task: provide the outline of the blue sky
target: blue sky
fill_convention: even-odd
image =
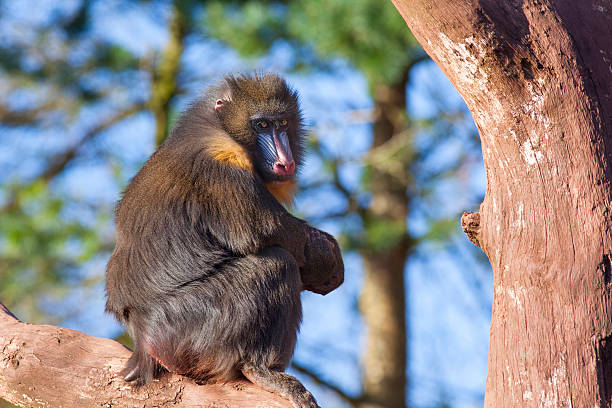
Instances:
[[[411,397],[417,407],[433,406],[442,392],[458,407],[481,407],[486,372],[490,310],[486,310],[493,293],[490,269],[475,261],[469,248],[472,244],[460,233],[457,219],[456,253],[436,245],[424,246],[406,266],[410,317]],[[324,297],[309,293],[303,295],[304,319],[295,358],[322,372],[328,380],[355,394],[359,389],[359,355],[367,337],[355,304],[362,284],[362,264],[358,255],[349,252],[345,255],[346,281],[340,289]],[[299,91],[307,121],[330,151],[356,158],[356,162],[343,168],[342,179],[348,186],[359,184],[361,168],[358,158],[367,151],[371,138],[370,123],[354,120],[353,112],[372,108],[365,79],[342,60],[337,60],[329,72],[285,73],[290,83]],[[54,188],[77,202],[106,203],[108,223],[100,233],[113,234],[109,211],[125,184],[153,151],[154,122],[151,114],[143,113],[130,118],[106,132],[95,151],[112,152],[112,158],[126,167],[119,182],[107,160],[96,160],[80,162],[54,184]],[[207,84],[228,72],[249,72],[257,68],[284,73],[290,65],[291,49],[284,43],[277,44],[269,55],[255,60],[243,60],[216,41],[190,42],[182,63],[190,79],[188,93],[175,102],[180,108],[197,96]],[[165,10],[154,3],[147,13],[139,13],[114,1],[96,3],[96,23],[92,29],[92,35],[104,37],[141,55],[163,46],[167,37],[163,18]],[[0,169],[7,169],[10,177],[20,178],[35,173],[40,164],[36,159],[37,151],[51,151],[65,145],[82,131],[81,125],[108,108],[103,106],[84,113],[69,132],[59,135],[55,129],[36,135],[0,128]],[[430,201],[415,209],[407,222],[410,230],[416,233],[424,232],[423,215],[433,213],[445,216],[476,208],[485,189],[485,177],[482,163],[478,163],[461,179],[439,184]],[[80,305],[82,313],[65,321],[64,325],[96,336],[113,337],[121,331],[120,326],[104,313],[103,273],[106,257],[100,257],[88,263],[81,273],[100,280],[92,289],[75,290],[68,298],[66,307]],[[439,102],[432,94],[456,110],[464,110],[462,99],[433,63],[425,63],[415,69],[408,95],[409,110],[417,117],[426,118],[435,114]],[[24,25],[42,22],[57,5],[54,1],[14,2],[10,7],[11,19]],[[320,213],[324,207],[342,206],[341,197],[324,190],[298,197],[296,210],[307,217]],[[457,137],[444,145],[428,166],[432,168],[456,156],[463,147],[461,134],[475,131],[469,118],[457,130]],[[304,181],[312,180],[321,173],[320,163],[311,155],[301,176]],[[324,389],[312,387],[315,395],[330,407],[343,405]],[[130,92],[147,94],[147,84],[144,78]],[[339,224],[331,222],[321,226],[335,234],[339,231]],[[97,214],[82,213],[82,218],[94,223]],[[113,101],[118,104],[129,96],[118,94]],[[60,6],[69,8],[74,2],[66,1]],[[9,31],[17,29],[9,26],[3,29]],[[474,281],[482,285],[475,289]]]

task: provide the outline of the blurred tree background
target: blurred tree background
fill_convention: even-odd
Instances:
[[[476,208],[484,193],[484,175],[478,137],[469,113],[456,93],[422,50],[391,3],[372,0],[231,1],[44,1],[0,2],[0,300],[23,320],[72,327],[98,336],[117,337],[123,330],[103,313],[104,265],[114,246],[112,207],[129,180],[168,133],[178,113],[208,85],[227,72],[275,71],[285,75],[302,96],[303,107],[310,126],[308,163],[301,176],[301,188],[293,212],[339,237],[346,261],[346,283],[337,291],[325,297],[304,293],[304,322],[292,368],[325,407],[482,407],[492,280],[484,256],[463,237],[459,224],[460,211]]]

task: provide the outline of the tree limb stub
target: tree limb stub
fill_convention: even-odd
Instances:
[[[93,337],[77,331],[54,326],[36,325],[20,322],[0,302],[0,396],[13,404],[26,407],[79,407],[90,406],[113,407],[208,407],[212,408],[247,407],[267,407],[290,408],[288,401],[261,389],[246,381],[239,381],[223,384],[213,384],[199,385],[187,378],[176,375],[168,375],[150,385],[136,389],[124,381],[119,374],[131,353],[127,348],[112,340]]]
[[[480,247],[480,215],[478,212],[472,213],[468,212],[464,212],[461,218],[461,225],[464,232],[469,240],[476,246]]]

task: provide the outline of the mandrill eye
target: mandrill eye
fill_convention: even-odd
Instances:
[[[258,121],[258,126],[262,128],[266,128],[268,127],[268,123],[265,121],[260,121],[259,123]]]
[[[286,121],[288,120],[282,120],[281,123],[282,126],[286,126],[288,122]]]

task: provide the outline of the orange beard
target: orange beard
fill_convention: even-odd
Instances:
[[[286,181],[276,181],[265,183],[265,185],[268,190],[280,203],[284,205],[289,206],[293,205],[294,195],[297,189],[297,183],[295,179],[291,179]]]

